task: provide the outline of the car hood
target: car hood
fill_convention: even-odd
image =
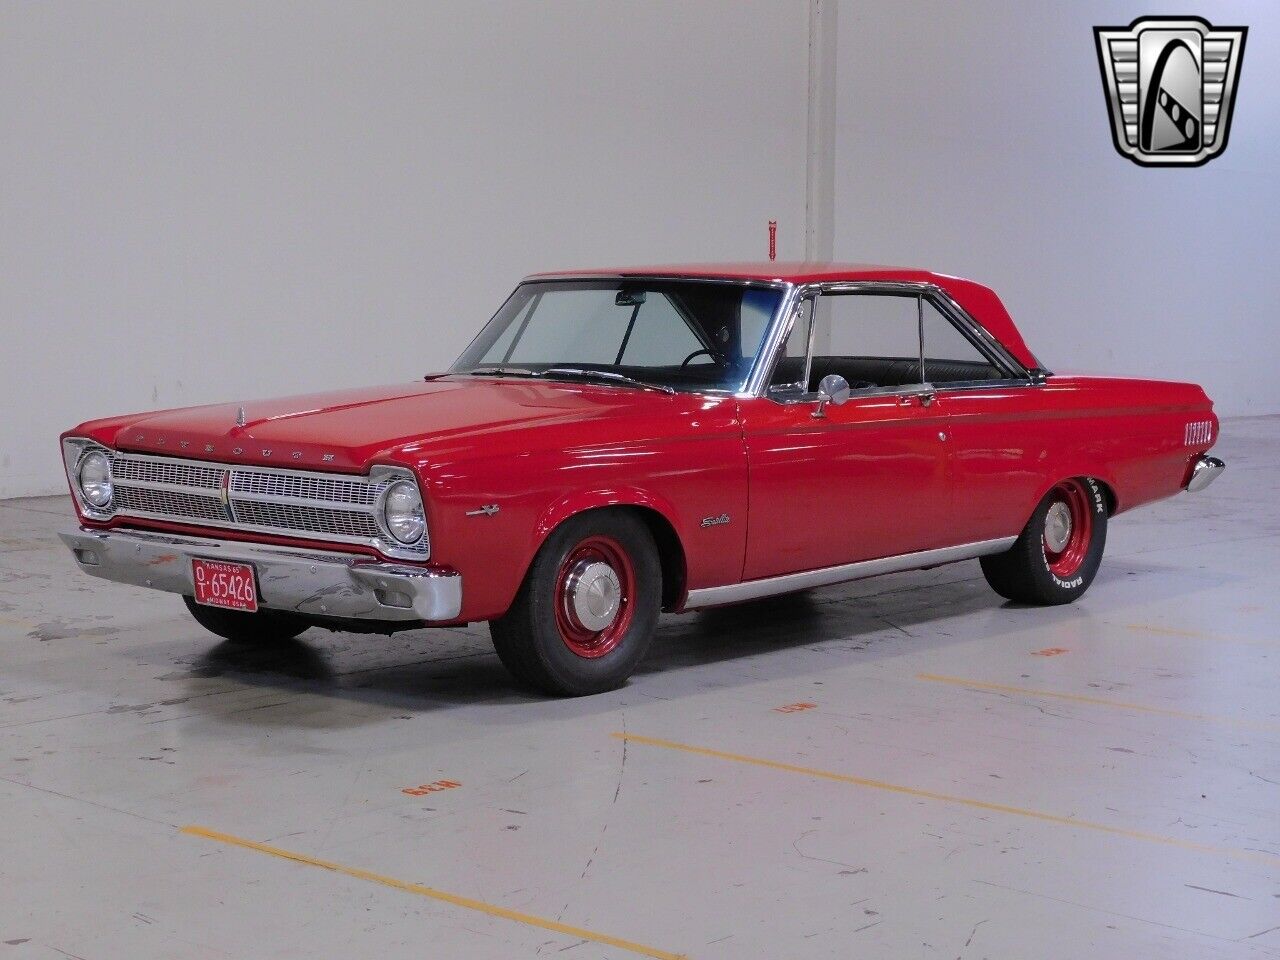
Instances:
[[[590,442],[593,435],[620,441],[628,436],[662,435],[661,419],[702,409],[707,397],[581,383],[445,376],[414,384],[374,387],[275,399],[177,409],[90,423],[69,433],[85,434],[111,447],[127,451],[270,466],[358,472],[379,461],[417,462],[458,447],[519,447],[529,442],[529,429],[539,429],[548,441],[567,446],[576,441]],[[597,432],[594,426],[606,422],[609,428]]]

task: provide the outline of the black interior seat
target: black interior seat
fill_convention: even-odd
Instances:
[[[814,356],[807,391],[814,392],[823,377],[833,373],[843,376],[853,389],[906,385],[920,382],[918,358],[839,356]],[[1003,375],[993,364],[980,361],[945,361],[925,358],[927,381],[936,384],[997,379]],[[778,364],[771,381],[773,385],[796,383],[803,374],[804,358],[787,357]]]

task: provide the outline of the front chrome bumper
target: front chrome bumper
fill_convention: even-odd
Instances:
[[[1202,454],[1197,458],[1192,467],[1184,488],[1189,492],[1197,492],[1204,489],[1216,479],[1225,469],[1225,464],[1222,460]]]
[[[424,567],[378,561],[364,556],[132,530],[102,530],[74,527],[58,533],[84,572],[103,579],[193,596],[192,557],[246,563],[255,568],[260,606],[323,617],[387,621],[454,621],[461,611],[462,587],[460,574]]]

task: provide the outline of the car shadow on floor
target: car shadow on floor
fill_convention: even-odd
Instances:
[[[411,631],[391,638],[330,633],[313,629],[300,638],[263,648],[220,642],[188,662],[191,683],[223,682],[235,687],[260,687],[365,704],[375,713],[363,722],[375,721],[384,712],[415,714],[459,707],[503,706],[499,712],[474,711],[469,720],[507,724],[524,716],[581,716],[607,712],[643,699],[685,697],[717,689],[810,674],[823,669],[916,654],[955,643],[1071,624],[1074,631],[1091,631],[1096,618],[1087,601],[1058,608],[1029,607],[1004,601],[992,593],[975,569],[954,568],[917,572],[683,615],[663,615],[649,653],[628,685],[609,694],[562,701],[518,688],[495,657],[484,625],[446,630]],[[1127,563],[1100,572],[1095,591],[1133,590],[1133,577],[1144,579],[1143,603],[1167,591],[1184,596],[1192,586],[1185,577],[1175,577],[1162,588],[1158,574],[1168,578],[1168,568]],[[324,726],[323,708],[311,704],[307,726]],[[332,717],[335,726],[349,726],[355,719],[346,711]],[[245,722],[272,723],[264,714]],[[200,698],[214,712],[216,698]],[[1200,580],[1199,590],[1214,587]]]

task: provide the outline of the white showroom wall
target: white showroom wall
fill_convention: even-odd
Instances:
[[[1198,381],[1205,385],[1221,413],[1280,412],[1280,174],[1280,4],[1225,2],[1194,5],[1141,2],[1026,3],[1019,0],[901,0],[841,0],[838,31],[835,178],[835,255],[845,259],[918,265],[987,282],[1001,294],[1040,360],[1053,369],[1121,373]],[[1249,26],[1230,142],[1224,154],[1197,169],[1147,169],[1119,156],[1113,147],[1092,32],[1094,25],[1126,25],[1137,16],[1199,13],[1217,25]]]
[[[56,435],[89,416],[405,379],[448,365],[521,275],[534,270],[657,260],[763,258],[768,220],[779,220],[779,258],[802,256],[805,243],[808,5],[791,0],[628,3],[519,0],[463,5],[404,3],[3,3],[0,7],[0,214],[0,498],[62,490]]]

